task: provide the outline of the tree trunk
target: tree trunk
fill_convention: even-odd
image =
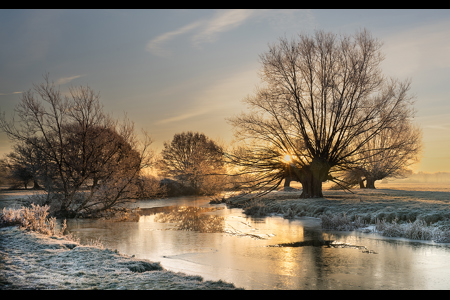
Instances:
[[[41,188],[36,180],[33,180],[33,189],[38,190],[42,189]]]
[[[289,187],[290,187],[291,178],[289,177],[285,177],[284,182],[284,188]]]
[[[300,182],[301,182],[303,190],[301,196],[299,197],[304,198],[323,198],[322,187],[322,181],[318,179],[311,173],[309,174],[305,174]]]
[[[375,189],[375,179],[371,177],[367,177],[366,180],[367,181],[366,188],[373,189]]]
[[[309,166],[306,166],[299,170],[295,170],[299,181],[301,182],[303,189],[302,193],[300,197],[303,198],[323,198],[322,187],[322,183],[328,179],[328,174],[330,167],[326,160],[318,159],[314,159]]]
[[[359,182],[360,188],[365,188],[364,181],[360,176],[359,178]]]

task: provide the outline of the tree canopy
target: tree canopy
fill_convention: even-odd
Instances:
[[[93,213],[136,199],[138,182],[141,170],[151,163],[152,153],[149,148],[151,141],[148,137],[140,144],[137,139],[132,122],[125,119],[121,124],[104,113],[98,94],[88,87],[72,87],[68,96],[63,96],[60,90],[45,75],[45,82],[24,93],[16,109],[18,120],[6,120],[4,113],[0,121],[0,127],[16,144],[16,154],[25,166],[30,166],[33,176],[48,193],[46,202],[62,215],[73,216],[83,213]]]
[[[220,189],[219,183],[224,174],[224,164],[222,156],[222,147],[202,133],[189,131],[175,134],[171,142],[165,142],[158,165],[160,175],[173,178],[188,187],[192,189],[194,194],[213,194]]]
[[[339,35],[317,30],[313,35],[301,34],[291,40],[282,37],[278,43],[270,45],[268,51],[260,55],[261,69],[260,75],[262,83],[253,94],[242,100],[248,107],[248,111],[229,119],[234,128],[236,139],[243,145],[228,155],[232,163],[245,167],[247,172],[254,173],[256,168],[265,176],[259,180],[280,185],[283,174],[292,174],[303,186],[303,197],[322,197],[322,182],[329,180],[337,180],[332,173],[356,167],[362,153],[383,152],[383,146],[375,150],[365,148],[375,137],[385,130],[396,127],[402,121],[413,117],[412,98],[409,94],[410,82],[387,77],[382,74],[381,63],[384,57],[381,51],[382,43],[371,35],[367,30],[361,30],[352,35]],[[266,162],[273,161],[269,165],[261,162],[260,154],[267,156]],[[283,164],[283,157],[288,154],[293,160]]]

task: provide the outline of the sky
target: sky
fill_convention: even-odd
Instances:
[[[42,81],[46,72],[64,93],[71,86],[88,85],[99,93],[105,111],[120,119],[126,114],[134,122],[137,131],[146,130],[153,139],[152,148],[157,152],[162,150],[164,142],[171,140],[174,134],[186,131],[202,132],[209,137],[227,143],[232,141],[232,126],[225,120],[247,110],[241,100],[254,92],[259,81],[258,72],[260,68],[259,55],[267,51],[269,44],[277,42],[280,37],[293,38],[299,33],[313,34],[315,30],[330,31],[339,34],[353,34],[364,27],[384,43],[382,50],[386,57],[382,66],[385,74],[402,80],[411,79],[411,94],[415,95],[416,123],[422,128],[424,148],[421,160],[414,168],[414,172],[450,172],[450,10],[310,10],[304,9],[268,10],[264,9],[138,10],[17,10],[1,9],[0,14],[0,110],[10,119],[23,93]],[[0,131],[0,157],[10,151],[12,144],[4,133]]]

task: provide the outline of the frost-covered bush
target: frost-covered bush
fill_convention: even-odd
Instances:
[[[375,231],[382,233],[383,236],[392,237],[400,237],[401,235],[401,230],[399,224],[398,224],[396,219],[395,218],[392,222],[388,222],[384,219],[380,220],[377,220],[376,223],[375,227]]]
[[[394,237],[402,237],[410,239],[421,240],[432,240],[436,242],[442,242],[446,243],[450,242],[450,231],[432,227],[427,225],[427,224],[424,220],[418,219],[415,221],[401,224],[397,223],[397,218],[391,222],[387,222],[386,220],[378,220],[375,227],[375,231],[380,232],[383,236]]]
[[[406,223],[408,224],[404,224],[404,237],[411,238],[409,239],[426,240],[431,240],[433,237],[432,230],[431,228],[427,226],[426,222],[422,220],[415,220],[417,221]]]
[[[335,215],[325,213],[325,214],[321,215],[320,217],[322,221],[322,228],[324,229],[328,229],[341,231],[345,231],[354,230],[365,226],[365,222],[359,217],[356,217],[354,221],[350,221],[352,220],[345,214],[335,214]]]
[[[254,217],[262,217],[267,215],[268,213],[268,209],[266,205],[260,200],[262,199],[256,199],[249,202],[245,205],[243,209],[245,214],[250,215]]]
[[[52,235],[56,234],[56,218],[50,217],[48,211],[50,207],[46,205],[42,206],[36,205],[32,202],[31,207],[25,207],[18,209],[8,209],[4,208],[0,217],[0,227],[18,225],[26,229],[48,235]],[[61,232],[63,232],[65,228],[65,221],[64,223]]]
[[[433,231],[433,241],[437,242],[438,243],[450,243],[450,231],[448,230],[443,230],[436,228]]]

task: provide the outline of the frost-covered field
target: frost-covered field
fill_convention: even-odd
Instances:
[[[288,218],[308,216],[321,218],[325,215],[334,216],[345,216],[347,220],[361,222],[367,225],[375,225],[380,222],[400,224],[420,223],[425,225],[430,230],[441,230],[435,232],[445,243],[450,236],[450,184],[424,183],[391,183],[387,184],[379,184],[377,189],[354,189],[351,193],[343,191],[323,189],[324,198],[310,199],[298,199],[301,190],[292,189],[288,191],[275,191],[259,199],[249,201],[244,198],[227,199],[231,206],[244,208],[246,214],[256,216],[263,216],[271,214],[280,214]],[[394,236],[392,231],[389,236]]]
[[[199,276],[192,276],[165,270],[157,263],[139,259],[120,254],[114,251],[91,246],[83,246],[60,237],[51,237],[33,232],[29,232],[14,226],[0,228],[0,289],[235,289],[234,285],[220,281],[205,281]]]

